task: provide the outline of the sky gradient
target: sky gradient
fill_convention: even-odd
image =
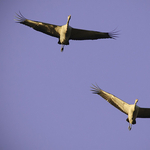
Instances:
[[[139,99],[138,106],[143,107],[150,107],[150,7],[150,3],[148,0],[142,1],[98,0],[93,1],[77,0],[14,0],[0,0],[0,17],[1,15],[0,34],[0,92],[0,115],[0,150],[84,150],[106,150],[110,149],[121,150],[134,149],[138,150],[150,148],[150,119],[137,119],[137,124],[132,126],[132,131],[128,130],[127,116],[112,106],[100,96],[92,94],[90,87],[96,83],[104,90],[131,104],[138,98]],[[71,15],[70,26],[76,28],[106,32],[110,32],[116,29],[119,33],[118,39],[108,39],[85,41],[74,41],[70,40],[70,45],[65,47],[63,52],[60,51],[61,46],[57,44],[58,39],[36,31],[26,26],[14,22],[16,13],[20,12],[28,19],[59,25],[65,25],[69,14]]]

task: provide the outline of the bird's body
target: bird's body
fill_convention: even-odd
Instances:
[[[138,99],[136,99],[134,104],[129,104],[120,99],[113,95],[102,90],[97,86],[93,85],[92,90],[94,94],[97,94],[104,98],[106,100],[115,107],[124,113],[128,115],[128,118],[126,119],[129,123],[129,130],[131,130],[132,124],[136,124],[136,118],[150,118],[150,108],[142,108],[136,105],[136,104],[138,101]]]
[[[63,52],[64,46],[65,45],[69,45],[69,41],[71,34],[71,30],[72,30],[70,26],[69,27],[69,23],[71,16],[68,16],[68,20],[66,25],[61,26],[60,31],[60,37],[58,43],[61,44],[62,44],[61,52],[62,50]]]
[[[114,32],[109,33],[105,32],[92,31],[80,29],[71,28],[73,27],[69,26],[69,22],[71,18],[71,15],[68,16],[68,19],[66,24],[61,26],[57,25],[50,24],[37,21],[34,21],[27,19],[20,13],[21,14],[17,14],[17,21],[20,23],[28,26],[31,27],[36,30],[44,33],[54,37],[59,38],[58,44],[61,44],[62,46],[61,51],[63,51],[64,45],[69,45],[69,40],[92,40],[108,38],[114,38],[118,35],[116,34],[118,33]]]

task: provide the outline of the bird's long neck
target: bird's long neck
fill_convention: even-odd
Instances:
[[[70,20],[68,18],[67,23],[67,28],[69,26],[69,22]]]
[[[134,105],[134,110],[136,114],[135,113],[136,118],[139,110],[139,109],[137,105],[136,105],[138,101],[138,99],[136,99]]]
[[[67,28],[69,25],[70,17],[69,15],[67,22]]]
[[[134,106],[133,109],[135,110],[136,109],[136,105],[137,101],[135,99],[135,103],[132,105]]]

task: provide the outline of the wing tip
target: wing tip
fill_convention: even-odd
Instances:
[[[94,94],[99,94],[101,89],[100,88],[96,83],[96,85],[92,84],[91,89],[91,90],[93,93]]]
[[[16,17],[15,15],[16,19],[13,19],[17,22],[15,23],[21,23],[25,21],[26,19],[22,14],[19,10],[19,14],[16,13]]]
[[[115,27],[115,29],[109,33],[110,38],[114,39],[118,38],[119,33],[118,29],[117,31]]]

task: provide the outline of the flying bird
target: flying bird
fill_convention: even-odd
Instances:
[[[58,44],[61,44],[61,51],[63,51],[64,47],[64,45],[69,45],[69,40],[94,40],[98,39],[111,38],[115,39],[116,36],[117,38],[117,32],[113,31],[109,33],[105,32],[100,32],[87,30],[72,28],[73,27],[69,26],[69,22],[71,18],[71,15],[68,16],[67,23],[64,25],[60,26],[37,21],[34,21],[27,19],[19,12],[16,17],[18,19],[15,19],[17,22],[28,26],[31,27],[36,30],[44,33],[57,38],[59,39],[58,42]]]
[[[90,88],[92,88],[91,91],[93,91],[94,94],[98,94],[99,95],[106,100],[115,107],[124,113],[128,115],[128,118],[125,120],[130,123],[129,124],[128,129],[131,130],[132,126],[132,125],[136,124],[136,118],[150,118],[150,108],[142,108],[136,105],[138,101],[138,99],[136,99],[134,104],[129,104],[120,99],[113,95],[104,91],[97,86],[93,85],[94,86]]]

